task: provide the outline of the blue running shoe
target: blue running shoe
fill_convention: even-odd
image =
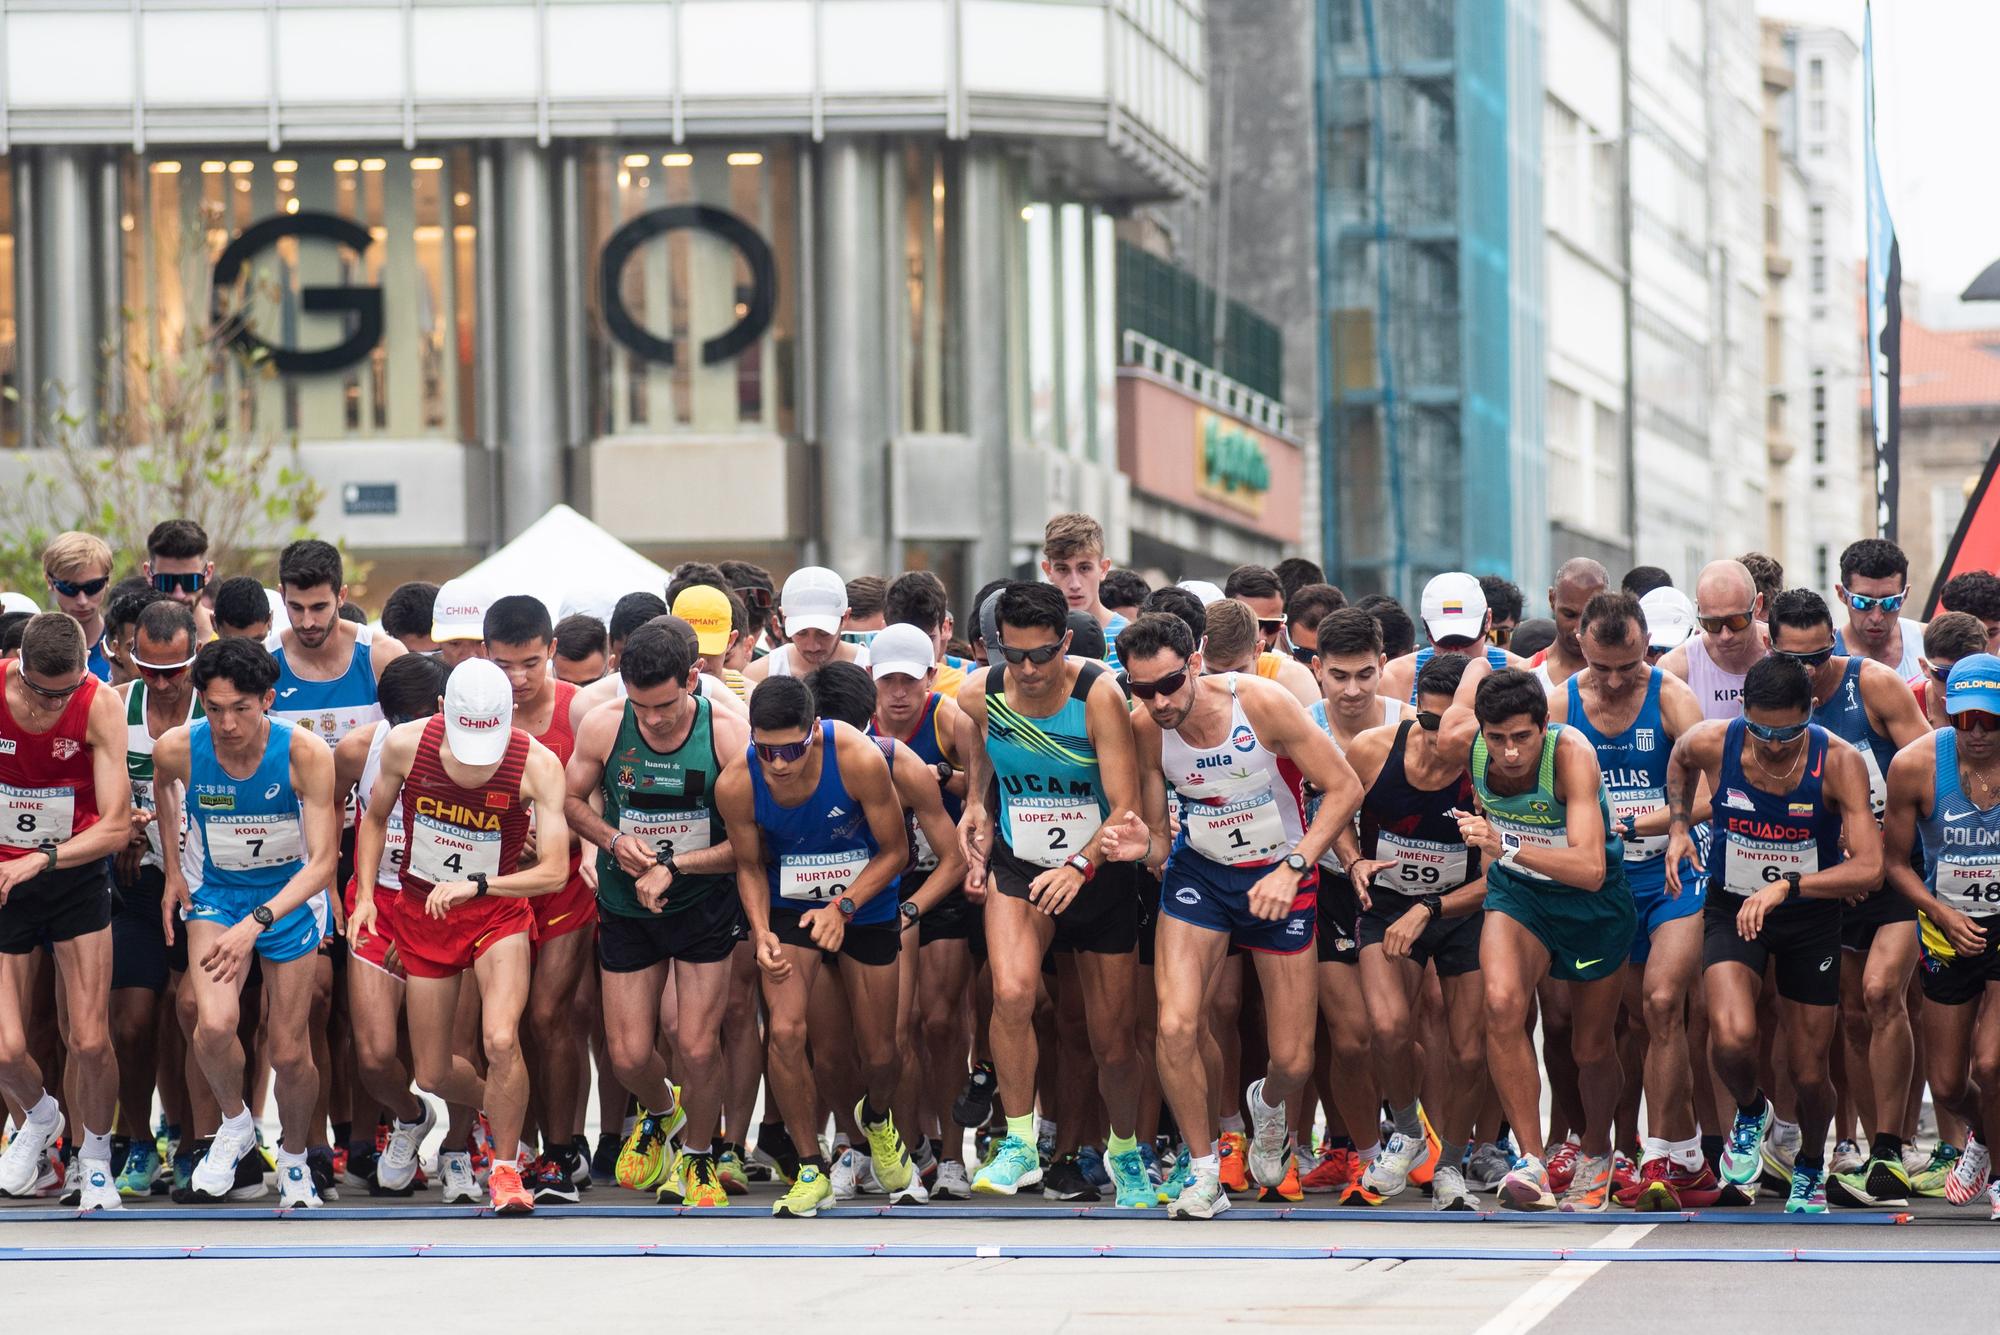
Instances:
[[[1764,1102],[1760,1116],[1746,1116],[1739,1111],[1721,1156],[1720,1174],[1724,1182],[1745,1188],[1752,1186],[1761,1172],[1763,1143],[1771,1128],[1774,1116],[1772,1106],[1767,1098]],[[1799,1179],[1795,1172],[1792,1182],[1796,1192]]]
[[[1098,1188],[1103,1189],[1113,1186],[1113,1180],[1106,1163],[1106,1156],[1099,1147],[1086,1145],[1077,1151],[1078,1165],[1085,1178]]]
[[[1158,1188],[1156,1198],[1158,1203],[1164,1205],[1172,1204],[1186,1190],[1193,1180],[1191,1157],[1187,1148],[1183,1145],[1171,1170]]]
[[[1828,1208],[1823,1170],[1795,1166],[1791,1179],[1789,1195],[1784,1208],[1787,1214],[1827,1214]]]
[[[977,1194],[1011,1196],[1023,1188],[1036,1186],[1041,1183],[1043,1170],[1035,1146],[1010,1134],[995,1142],[991,1156],[979,1169],[972,1182],[972,1191]]]
[[[1147,1167],[1146,1160],[1141,1149],[1135,1148],[1111,1156],[1109,1160],[1110,1177],[1115,1189],[1115,1204],[1121,1208],[1149,1208],[1158,1205],[1157,1189]]]
[[[161,1160],[152,1142],[136,1142],[128,1151],[123,1168],[117,1179],[117,1190],[122,1198],[150,1198],[161,1169]]]

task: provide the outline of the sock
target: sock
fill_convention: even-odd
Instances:
[[[1192,1175],[1196,1178],[1206,1177],[1211,1179],[1219,1177],[1219,1156],[1211,1152],[1204,1155],[1192,1158],[1190,1165]]]
[[[1326,1140],[1326,1145],[1329,1150],[1345,1150],[1352,1151],[1356,1148],[1354,1140],[1350,1136],[1343,1135],[1330,1137]]]
[[[1462,1141],[1457,1142],[1444,1142],[1437,1165],[1457,1168],[1461,1166],[1466,1154],[1466,1144]]]
[[[1114,1133],[1108,1137],[1106,1149],[1106,1157],[1114,1157],[1119,1154],[1136,1150],[1138,1146],[1135,1138],[1130,1136],[1120,1136]]]
[[[925,1143],[929,1153],[935,1159],[942,1160],[945,1150],[945,1142],[937,1137],[925,1137]]]
[[[1641,1164],[1669,1157],[1669,1143],[1662,1138],[1649,1136],[1642,1139],[1640,1156],[1639,1160]]]
[[[1036,1143],[1036,1117],[1031,1113],[1016,1117],[1010,1116],[1006,1118],[1006,1134],[1031,1146]]]
[[[1241,1110],[1222,1117],[1220,1123],[1220,1130],[1227,1133],[1243,1134],[1245,1130],[1245,1123]]]
[[[295,1154],[285,1149],[281,1143],[274,1151],[274,1157],[281,1168],[296,1166],[304,1166],[306,1162],[306,1155],[302,1152]]]
[[[60,1115],[59,1105],[52,1095],[45,1090],[39,1099],[27,1112],[28,1120],[40,1127],[46,1127],[57,1121]]]
[[[824,1175],[829,1171],[826,1157],[814,1153],[813,1155],[801,1156],[798,1160],[798,1171],[802,1171],[807,1165],[816,1169]],[[796,1178],[797,1172],[791,1174]]]
[[[95,1162],[108,1162],[111,1156],[110,1134],[90,1131],[86,1127],[79,1158]]]
[[[254,1120],[250,1111],[246,1104],[236,1115],[223,1119],[222,1128],[229,1130],[234,1134],[241,1134],[254,1131]]]
[[[1725,1139],[1721,1134],[1704,1134],[1699,1137],[1700,1151],[1703,1159],[1712,1169],[1718,1164]]]
[[[1903,1145],[1902,1138],[1891,1133],[1879,1132],[1874,1136],[1871,1151],[1872,1158],[1894,1161],[1899,1159]]]
[[[1760,1087],[1755,1093],[1750,1101],[1746,1103],[1739,1103],[1738,1113],[1739,1117],[1755,1119],[1761,1119],[1764,1115],[1767,1105],[1767,1099]]]
[[[875,1109],[864,1096],[861,1108],[861,1120],[865,1126],[878,1126],[887,1121],[888,1115]]]
[[[1382,1145],[1379,1139],[1358,1150],[1357,1155],[1359,1162],[1364,1165],[1374,1162],[1381,1152]]]
[[[697,1147],[684,1141],[682,1147],[682,1154],[701,1157],[709,1157],[712,1153],[712,1145],[706,1143]]]
[[[1698,1170],[1703,1164],[1704,1155],[1701,1138],[1697,1136],[1691,1136],[1683,1141],[1662,1142],[1674,1165],[1690,1171]]]
[[[629,1114],[621,1121],[621,1139],[628,1139],[637,1124],[637,1117]]]
[[[1774,1117],[1772,1139],[1776,1143],[1788,1149],[1796,1149],[1802,1139],[1802,1132],[1798,1123],[1790,1122]]]
[[[1796,1157],[1795,1164],[1795,1169],[1822,1171],[1824,1162],[1824,1150],[1820,1148],[1809,1149],[1802,1147]]]
[[[1398,1133],[1410,1139],[1420,1141],[1424,1139],[1423,1127],[1419,1112],[1419,1104],[1414,1101],[1409,1105],[1392,1109],[1392,1119]]]

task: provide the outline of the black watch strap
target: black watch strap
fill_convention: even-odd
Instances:
[[[473,872],[469,879],[476,889],[475,897],[484,897],[489,893],[488,878],[484,872]]]
[[[1794,871],[1785,873],[1783,877],[1788,886],[1787,900],[1796,899],[1801,895],[1801,873]]]

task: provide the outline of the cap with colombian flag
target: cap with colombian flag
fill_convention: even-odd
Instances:
[[[1464,572],[1446,572],[1433,577],[1425,586],[1421,602],[1421,615],[1433,643],[1448,639],[1476,639],[1484,633],[1488,607],[1484,592],[1476,578]]]

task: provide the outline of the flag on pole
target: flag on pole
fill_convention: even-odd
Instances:
[[[1926,621],[1939,614],[1939,593],[1951,578],[1966,571],[2000,569],[2000,495],[1990,494],[1996,473],[2000,471],[2000,444],[1996,444],[1961,516],[1957,529],[1933,579],[1925,616]]]
[[[1864,10],[1864,101],[1867,232],[1867,353],[1869,366],[1871,419],[1874,431],[1876,523],[1878,536],[1895,540],[1898,496],[1900,367],[1900,255],[1882,181],[1876,139],[1874,55],[1871,6]]]

